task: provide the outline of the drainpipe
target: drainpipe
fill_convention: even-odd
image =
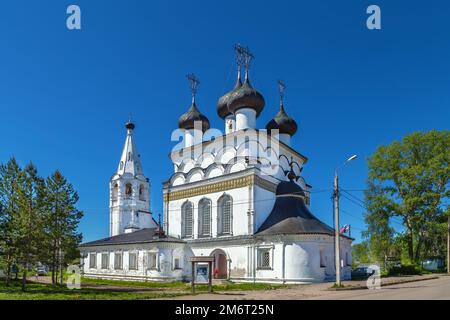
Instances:
[[[286,281],[285,280],[285,243],[286,242],[282,241],[282,282],[284,285]]]
[[[253,197],[253,187],[251,184],[248,189],[248,200],[249,198],[248,207],[248,213],[247,211],[248,219],[248,234],[250,235],[254,233],[254,216]]]
[[[166,235],[169,236],[169,211],[170,193],[170,188],[169,186],[167,193],[167,200],[165,206],[166,208],[165,213],[163,212],[164,217],[163,218],[164,223],[165,221],[165,224],[163,228],[163,231],[165,228]],[[159,226],[160,228],[162,227],[160,226]]]
[[[252,256],[253,260],[253,283],[257,282],[256,281],[256,252],[255,243],[253,243],[253,258]]]

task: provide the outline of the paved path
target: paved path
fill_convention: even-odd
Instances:
[[[370,290],[366,289],[354,290],[330,291],[331,283],[322,283],[307,285],[298,285],[287,288],[272,290],[238,291],[219,292],[211,294],[207,293],[195,295],[184,295],[170,299],[195,300],[296,300],[307,299],[330,300],[378,300],[389,299],[393,300],[438,299],[450,300],[450,276],[441,275],[438,279],[433,279],[386,286],[378,290]],[[119,286],[86,284],[81,287],[103,290],[139,292],[157,291],[164,292],[176,292],[177,290],[169,290],[166,288],[150,288],[131,286]],[[428,276],[411,276],[407,277],[384,278],[382,283],[390,283],[400,281],[431,278]],[[36,281],[44,283],[51,283],[51,277],[30,277],[30,281]],[[357,286],[364,285],[365,281],[343,281],[345,285]]]
[[[405,284],[390,285],[377,290],[362,289],[358,290],[330,291],[331,283],[322,283],[318,284],[293,286],[285,289],[252,291],[246,291],[221,293],[219,292],[211,294],[206,293],[193,296],[185,296],[173,298],[173,299],[194,300],[293,300],[312,299],[329,300],[352,299],[366,299],[370,300],[375,299],[450,299],[450,277],[443,276],[438,279],[404,283]],[[423,278],[425,277],[407,277],[383,279],[386,283],[394,281]],[[360,283],[356,281],[348,281],[344,284],[359,285]]]
[[[334,292],[331,294],[316,297],[313,299],[327,300],[331,299],[336,300],[419,300],[423,299],[428,300],[450,300],[450,276],[445,276],[438,279],[407,283],[383,287],[379,290],[364,290],[342,291]]]

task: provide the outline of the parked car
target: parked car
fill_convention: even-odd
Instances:
[[[443,259],[439,258],[430,258],[423,261],[422,264],[423,269],[430,271],[437,271],[445,268],[445,263]]]
[[[375,270],[372,269],[368,267],[357,267],[351,271],[351,278],[354,279],[366,279],[368,278],[375,273]]]
[[[37,265],[36,271],[38,276],[46,276],[48,273],[48,268],[44,265],[39,265],[38,267]]]

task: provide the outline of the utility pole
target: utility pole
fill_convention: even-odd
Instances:
[[[340,245],[339,222],[339,197],[338,176],[337,171],[335,172],[334,183],[334,197],[335,229],[335,258],[336,280],[336,285],[339,286],[341,285],[341,276],[340,253]]]
[[[336,285],[341,287],[341,270],[340,247],[340,238],[339,215],[339,195],[338,174],[338,170],[344,166],[351,161],[355,160],[357,157],[357,155],[353,155],[344,162],[341,166],[337,167],[335,171],[334,184],[334,194],[333,192],[334,200],[334,204],[335,236],[335,261]]]

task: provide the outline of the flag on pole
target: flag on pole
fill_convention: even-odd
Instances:
[[[340,230],[340,234],[343,234],[349,231],[350,229],[350,225],[346,225],[342,226]]]

